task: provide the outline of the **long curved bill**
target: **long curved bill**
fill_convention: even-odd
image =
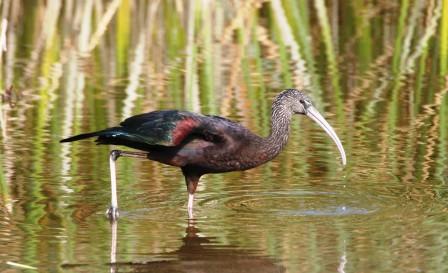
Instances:
[[[330,136],[337,146],[338,149],[341,155],[342,164],[346,166],[346,157],[344,149],[337,135],[334,130],[324,118],[313,106],[309,106],[306,110],[306,115],[314,121],[322,128],[324,129],[326,133]]]

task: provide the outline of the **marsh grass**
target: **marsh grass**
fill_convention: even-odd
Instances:
[[[403,0],[399,3],[383,3],[366,5],[360,2],[335,1],[329,6],[324,1],[260,0],[223,2],[207,0],[183,1],[68,1],[3,1],[0,6],[3,22],[8,22],[8,27],[1,39],[8,49],[0,57],[0,85],[3,90],[12,85],[24,95],[16,107],[28,107],[36,101],[39,109],[36,122],[51,123],[51,108],[65,106],[62,110],[68,124],[63,136],[73,134],[82,115],[81,109],[87,93],[95,91],[110,97],[108,104],[109,114],[118,119],[136,112],[159,108],[157,101],[172,95],[174,105],[164,105],[217,114],[231,112],[229,103],[234,98],[262,101],[261,105],[267,107],[269,99],[279,89],[290,87],[309,89],[319,107],[325,107],[324,101],[329,102],[328,109],[334,109],[339,121],[352,115],[351,110],[370,120],[383,113],[389,116],[388,123],[393,128],[406,113],[402,109],[409,109],[412,119],[425,114],[422,109],[433,101],[447,73],[448,53],[448,0],[411,1]],[[377,70],[390,76],[389,85],[380,93],[375,92],[375,77],[367,76],[361,86],[355,77],[378,74]],[[0,123],[4,138],[7,138],[9,114],[13,111],[7,103],[2,103]],[[374,103],[379,99],[389,100],[388,111],[381,111]],[[250,109],[236,103],[239,112],[247,116]],[[344,107],[346,99],[354,103],[351,108]],[[269,121],[265,120],[260,123],[266,129]],[[92,81],[92,73],[99,75]]]
[[[380,149],[384,153],[383,162],[391,160],[396,177],[403,177],[403,182],[436,180],[446,184],[448,117],[447,77],[448,73],[448,0],[382,1],[233,0],[229,1],[196,0],[112,1],[79,1],[71,0],[28,1],[2,0],[0,6],[2,19],[8,20],[8,27],[5,34],[7,50],[0,53],[0,87],[3,93],[12,85],[22,95],[12,104],[0,102],[0,124],[2,131],[0,154],[0,203],[11,212],[14,199],[20,199],[20,195],[31,195],[32,205],[38,207],[24,222],[38,222],[45,215],[40,202],[43,186],[37,178],[30,185],[13,188],[11,181],[24,169],[29,169],[33,177],[44,175],[46,163],[56,167],[55,172],[63,177],[79,171],[78,143],[70,147],[56,144],[60,138],[113,125],[129,115],[157,109],[178,108],[231,117],[265,135],[269,133],[270,104],[272,97],[284,88],[304,88],[309,90],[318,108],[326,113],[337,128],[350,128],[340,133],[349,157],[355,157],[355,142],[377,129],[374,149]],[[32,141],[30,161],[10,165],[18,156],[13,147],[24,146]],[[300,152],[290,156],[305,156],[304,162],[310,161],[305,147],[313,147],[307,132],[295,149]],[[299,169],[303,172],[311,171],[310,163],[295,167],[287,157],[281,163],[287,173]],[[395,160],[401,150],[410,158],[419,158],[419,164]],[[65,194],[77,187],[68,181],[59,191]],[[397,133],[410,130],[405,142],[396,138]],[[307,251],[314,253],[319,251],[317,238]],[[342,244],[347,235],[340,231],[337,244]],[[436,195],[447,194],[437,186],[432,189]],[[326,151],[315,151],[323,158],[331,157]],[[369,155],[358,155],[357,160],[367,162]],[[18,131],[31,137],[27,140],[17,137]],[[328,169],[336,169],[336,161]],[[419,198],[409,191],[410,198]],[[38,256],[36,250],[28,256]],[[122,168],[133,168],[124,163]],[[352,130],[353,124],[361,124]],[[101,169],[97,164],[92,169]]]

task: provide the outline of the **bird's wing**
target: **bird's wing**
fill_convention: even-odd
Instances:
[[[209,117],[198,114],[173,110],[167,110],[163,111],[156,111],[131,117],[123,121],[118,128],[119,134],[115,134],[117,138],[125,138],[130,141],[142,143],[149,145],[176,146],[182,143],[186,138],[191,137],[201,138],[210,141],[221,141],[223,138],[218,131],[209,126],[204,126]]]

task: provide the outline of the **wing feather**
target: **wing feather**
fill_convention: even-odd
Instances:
[[[186,139],[190,137],[202,138],[208,141],[220,141],[223,137],[218,135],[220,133],[209,126],[205,126],[205,124],[210,124],[209,117],[193,113],[174,110],[167,110],[163,111],[156,111],[131,117],[123,121],[120,125],[121,130],[125,132],[118,137],[131,138],[129,140],[141,142],[147,145],[176,146],[180,144]]]
[[[206,116],[194,113],[175,110],[164,110],[146,113],[134,116],[127,119],[120,123],[120,126],[109,128],[99,131],[75,136],[62,140],[62,142],[74,141],[91,137],[98,137],[96,141],[99,144],[105,144],[122,145],[143,150],[147,150],[154,146],[163,146],[172,147],[177,146],[190,139],[199,139],[215,143],[221,143],[230,139],[225,130],[226,125],[236,126],[236,124],[226,119],[213,116]]]

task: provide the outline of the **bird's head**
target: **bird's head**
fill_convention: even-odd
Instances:
[[[342,164],[346,166],[346,157],[344,149],[337,135],[334,130],[325,119],[317,110],[314,106],[310,98],[302,91],[294,89],[286,89],[278,95],[273,104],[280,104],[291,111],[295,114],[305,115],[310,118],[318,124],[331,138],[335,143],[341,155]]]

